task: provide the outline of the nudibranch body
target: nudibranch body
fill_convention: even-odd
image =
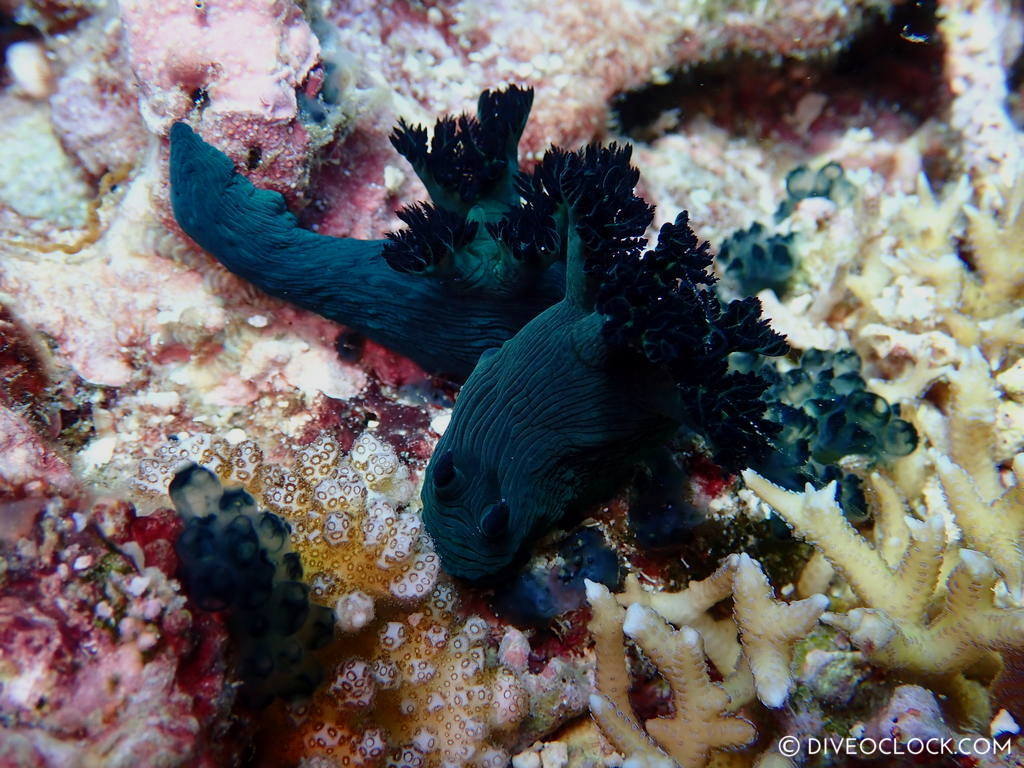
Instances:
[[[483,92],[476,116],[439,119],[428,146],[426,129],[399,124],[391,140],[424,182],[434,203],[410,206],[397,213],[408,227],[381,240],[338,239],[302,229],[279,193],[254,187],[224,154],[203,141],[186,123],[175,123],[170,132],[171,200],[176,219],[186,234],[232,271],[269,293],[344,324],[419,363],[429,371],[467,376],[482,352],[505,341],[534,316],[561,298],[564,281],[563,267],[547,258],[542,246],[509,238],[515,231],[504,218],[519,202],[513,183],[518,172],[517,145],[532,104],[533,92],[512,87],[500,92]]]
[[[591,147],[576,153],[551,150],[532,175],[519,178],[523,203],[516,217],[517,226],[543,236],[566,265],[565,298],[536,317],[499,349],[485,354],[458,396],[450,423],[429,464],[422,493],[424,520],[447,572],[478,582],[500,574],[522,554],[526,545],[567,515],[604,499],[627,479],[634,466],[684,427],[701,437],[720,463],[732,469],[767,451],[773,426],[764,420],[763,380],[728,368],[732,352],[780,355],[787,344],[761,320],[757,299],[737,300],[723,306],[711,291],[710,254],[689,229],[686,213],[661,229],[655,249],[644,252],[642,237],[652,218],[652,209],[632,193],[639,174],[629,165],[629,149]]]

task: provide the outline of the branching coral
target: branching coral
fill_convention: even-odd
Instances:
[[[510,232],[504,217],[519,201],[513,182],[518,171],[517,145],[532,104],[533,92],[512,87],[500,92],[484,91],[479,100],[477,116],[439,119],[428,145],[426,129],[401,123],[391,138],[394,146],[409,160],[429,191],[434,203],[410,206],[397,213],[408,228],[377,241],[327,237],[299,227],[280,193],[258,189],[237,172],[228,157],[203,141],[183,122],[171,129],[170,173],[174,214],[184,231],[228,268],[268,292],[352,327],[434,371],[467,376],[482,352],[503,342],[536,314],[562,297],[562,270],[542,243],[533,242],[520,228]]]
[[[499,573],[522,554],[524,546],[568,513],[599,501],[624,481],[635,462],[659,447],[681,427],[703,439],[718,461],[732,468],[767,450],[770,424],[763,419],[762,379],[729,370],[729,354],[781,355],[788,347],[761,319],[759,301],[749,298],[722,305],[712,291],[711,255],[689,228],[686,213],[661,228],[655,248],[644,252],[642,237],[652,218],[652,209],[632,192],[640,174],[630,165],[630,149],[590,147],[575,153],[550,151],[532,175],[519,180],[524,204],[505,217],[499,230],[509,243],[538,237],[567,258],[566,296],[493,353],[485,355],[459,395],[449,427],[437,445],[423,488],[424,521],[448,572],[469,579],[484,579]]]
[[[747,555],[734,555],[712,576],[676,593],[650,592],[642,589],[634,576],[628,577],[625,592],[613,598],[606,588],[588,581],[588,598],[594,611],[591,624],[597,659],[597,693],[591,697],[591,712],[606,736],[637,765],[672,765],[695,768],[706,765],[714,749],[747,746],[756,736],[752,723],[731,713],[748,702],[754,691],[764,705],[775,708],[783,705],[793,684],[790,668],[793,646],[818,621],[828,602],[822,594],[789,604],[776,600],[761,567]],[[630,680],[624,660],[623,633],[633,639],[673,686],[674,716],[649,719],[642,729],[633,714],[628,694]],[[733,601],[732,618],[713,618],[709,610],[730,596]],[[721,686],[710,681],[705,653],[726,680]]]
[[[617,748],[638,765],[671,766],[673,762],[685,768],[705,765],[711,748],[745,745],[754,739],[755,731],[750,722],[728,713],[729,697],[721,686],[712,683],[709,676],[700,635],[688,626],[675,632],[650,609],[636,603],[625,611],[618,606],[606,589],[591,582],[588,586],[588,595],[595,612],[591,627],[596,639],[598,659],[598,693],[591,696],[591,712],[601,728]],[[648,720],[643,730],[633,716],[627,693],[630,682],[624,662],[623,633],[632,638],[668,678],[673,688],[676,711],[672,718]]]
[[[987,365],[979,353],[970,355],[952,380],[951,413],[949,419],[949,456],[937,456],[935,464],[945,497],[967,545],[986,554],[1016,601],[1024,603],[1024,490],[1024,454],[1017,455],[1012,462],[1017,484],[1005,489],[999,477],[994,450],[996,444],[995,419],[996,388]]]
[[[917,397],[939,378],[946,376],[975,346],[996,370],[1005,364],[1008,351],[1024,344],[1019,301],[1024,284],[1022,273],[1015,265],[1021,260],[1017,234],[1021,226],[1024,174],[1010,188],[1001,190],[1000,213],[985,212],[969,205],[970,186],[966,177],[947,185],[940,197],[933,192],[922,174],[915,195],[892,203],[887,224],[893,231],[867,244],[859,271],[846,277],[846,285],[859,302],[855,318],[860,337],[880,354],[900,361],[902,370],[889,381],[879,381],[877,389],[890,399]],[[972,269],[959,256],[969,252]]]
[[[923,520],[905,516],[898,492],[877,475],[879,507],[876,537],[881,546],[874,547],[848,524],[834,499],[832,487],[800,493],[785,491],[748,470],[743,477],[750,487],[785,518],[797,535],[816,545],[849,585],[861,606],[842,614],[828,614],[824,620],[847,632],[870,661],[916,679],[921,679],[957,696],[961,714],[980,721],[986,714],[983,703],[968,701],[976,696],[966,678],[979,677],[986,682],[998,667],[997,651],[1024,647],[1024,609],[1004,605],[995,589],[999,576],[991,558],[979,551],[947,546],[944,519],[938,512]],[[971,527],[971,516],[981,511],[952,493],[949,497],[958,525]],[[960,486],[962,470],[942,456],[943,474],[951,486]],[[1004,541],[1014,533],[1006,531],[997,540]],[[977,544],[993,543],[979,536]],[[987,508],[982,519],[992,514]]]

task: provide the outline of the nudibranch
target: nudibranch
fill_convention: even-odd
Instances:
[[[634,466],[683,428],[698,437],[721,465],[733,470],[768,452],[774,425],[765,420],[764,379],[729,368],[732,353],[778,356],[788,351],[785,340],[769,328],[754,297],[722,303],[712,290],[711,255],[690,229],[686,212],[661,228],[655,248],[645,251],[644,235],[654,210],[632,192],[640,176],[630,163],[630,148],[591,146],[577,152],[549,151],[532,174],[518,177],[521,205],[505,216],[505,228],[531,236],[553,258],[566,260],[565,298],[534,318],[500,348],[486,352],[458,395],[450,422],[429,463],[422,492],[424,521],[447,572],[472,581],[490,580],[516,562],[526,546],[568,514],[600,502],[625,482]]]
[[[241,175],[227,156],[205,142],[184,122],[174,124],[170,133],[171,200],[176,219],[184,232],[230,270],[271,294],[343,324],[421,364],[427,371],[467,376],[484,350],[497,346],[563,295],[564,271],[539,242],[523,235],[506,217],[518,215],[518,144],[532,105],[533,91],[512,86],[502,91],[485,91],[478,100],[477,115],[438,119],[428,144],[427,129],[400,122],[390,139],[424,183],[433,202],[405,207],[397,215],[408,227],[377,241],[330,237],[301,228],[279,193],[258,188]]]

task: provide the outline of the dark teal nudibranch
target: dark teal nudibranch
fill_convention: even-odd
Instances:
[[[655,249],[644,251],[644,235],[654,210],[632,193],[640,175],[630,164],[630,149],[589,147],[578,152],[549,151],[532,175],[518,177],[521,205],[506,215],[505,227],[519,234],[511,240],[542,245],[545,253],[566,261],[566,297],[536,317],[501,347],[484,355],[457,398],[451,421],[428,466],[422,494],[424,520],[447,572],[474,581],[490,579],[516,561],[526,546],[568,514],[602,501],[627,480],[634,466],[681,429],[694,433],[720,464],[732,470],[769,451],[773,425],[765,420],[764,379],[730,368],[731,354],[781,355],[787,351],[786,342],[762,321],[760,303],[753,297],[722,304],[713,292],[708,245],[697,241],[684,213],[661,229]]]
[[[518,143],[532,105],[533,91],[514,88],[481,94],[476,117],[441,118],[428,144],[426,128],[400,123],[391,138],[396,149],[407,158],[427,187],[433,202],[406,207],[397,214],[408,227],[379,241],[331,237],[302,229],[279,193],[257,188],[238,173],[228,156],[203,141],[186,123],[176,123],[171,130],[170,181],[174,214],[182,230],[229,269],[269,293],[344,324],[409,357],[430,371],[467,376],[483,351],[501,344],[534,316],[561,298],[565,275],[540,244],[512,237],[521,234],[507,215],[519,216],[516,187]]]

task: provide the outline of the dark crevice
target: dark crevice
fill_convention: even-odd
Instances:
[[[6,14],[0,13],[0,60],[4,59],[8,48],[13,44],[26,41],[42,40],[43,36],[39,29],[28,24],[20,23]],[[7,68],[3,66],[0,70],[0,86],[6,86],[10,79]]]
[[[943,47],[937,33],[936,2],[929,0],[897,4],[887,16],[877,15],[833,57],[814,60],[739,54],[676,71],[667,83],[647,86],[618,95],[612,105],[617,129],[634,140],[650,141],[700,116],[735,135],[805,143],[813,137],[868,126],[881,135],[910,132],[925,120],[941,112],[948,101],[942,75]],[[819,106],[813,106],[819,94],[826,98]]]
[[[1007,71],[1007,78],[1006,82],[1008,93],[1007,109],[1017,128],[1024,128],[1024,48],[1023,46],[1017,57],[1009,67]]]
[[[257,146],[254,146],[249,148],[246,161],[246,168],[251,171],[259,168],[262,161],[262,152],[261,148]]]
[[[196,87],[190,94],[190,98],[194,106],[201,112],[209,105],[210,101],[209,95],[206,89],[201,87]]]

